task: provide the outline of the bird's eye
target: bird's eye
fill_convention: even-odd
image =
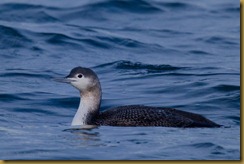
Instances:
[[[82,78],[84,76],[82,74],[78,74],[78,78]]]

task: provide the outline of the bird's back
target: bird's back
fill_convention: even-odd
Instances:
[[[98,125],[117,126],[154,126],[175,127],[219,127],[221,126],[217,124],[202,116],[201,115],[183,111],[170,108],[154,107],[145,106],[137,105],[131,105],[127,106],[122,106],[116,107],[100,113],[94,120],[94,124]]]

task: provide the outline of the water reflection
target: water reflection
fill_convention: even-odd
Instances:
[[[69,132],[70,134],[74,134],[70,137],[69,135],[69,140],[75,141],[76,146],[100,146],[102,145],[100,141],[101,141],[100,137],[100,133],[94,129],[98,129],[98,126],[92,125],[85,125],[83,126],[73,126],[67,129],[63,130],[63,132]]]

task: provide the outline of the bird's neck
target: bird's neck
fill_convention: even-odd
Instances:
[[[97,87],[97,88],[84,92],[80,92],[80,102],[79,107],[74,117],[71,125],[73,126],[76,125],[92,125],[92,121],[99,113],[100,104],[101,100],[101,91],[100,87]]]

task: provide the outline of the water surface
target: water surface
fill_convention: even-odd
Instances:
[[[121,0],[71,1],[67,0],[55,1],[1,0],[0,5],[0,61],[1,65],[0,74],[0,138],[1,142],[0,153],[0,159],[6,159],[91,160],[130,160],[134,159],[139,160],[239,160],[240,155],[240,46],[239,1],[226,0],[216,1],[207,0],[203,1],[148,0]],[[140,104],[145,105],[171,107],[201,114],[217,123],[229,128],[203,128],[187,129],[156,127],[108,127],[104,126],[89,130],[68,130],[79,103],[78,92],[70,86],[52,81],[52,77],[62,77],[67,75],[72,68],[77,66],[90,67],[97,73],[101,81],[103,92],[101,110],[120,105]]]

